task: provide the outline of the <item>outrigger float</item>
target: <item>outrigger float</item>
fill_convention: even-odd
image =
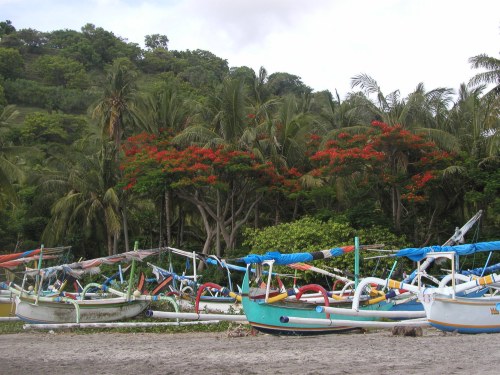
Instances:
[[[240,272],[245,271],[244,267],[236,266],[229,264],[213,255],[206,255],[187,251],[167,246],[166,250],[171,254],[179,255],[185,258],[192,263],[193,275],[180,274],[176,273],[171,269],[167,270],[150,263],[148,263],[157,279],[158,283],[169,277],[173,282],[169,285],[170,292],[168,294],[175,298],[181,310],[195,311],[196,314],[202,311],[213,314],[241,314],[241,300],[238,296],[239,292],[234,292],[231,277],[231,271],[235,270]],[[219,266],[227,272],[228,286],[226,287],[210,282],[200,282],[201,276],[196,273],[197,262],[203,262],[208,265],[212,265]],[[231,295],[222,295],[221,290],[229,291]]]
[[[500,298],[497,294],[500,289],[500,275],[492,274],[480,277],[473,275],[469,277],[456,273],[455,268],[456,259],[461,256],[483,251],[493,251],[500,250],[500,241],[488,242],[450,246],[434,246],[422,248],[411,248],[400,250],[394,256],[405,256],[418,262],[418,271],[416,275],[417,285],[394,280],[371,277],[364,278],[359,284],[355,291],[351,309],[342,309],[319,305],[316,309],[318,313],[332,313],[362,317],[373,316],[392,319],[395,314],[400,315],[404,312],[382,311],[365,311],[361,301],[362,295],[367,288],[372,288],[373,284],[395,290],[402,290],[417,296],[419,301],[423,304],[425,311],[425,319],[418,318],[415,312],[408,311],[403,314],[409,319],[403,321],[385,322],[374,321],[368,322],[349,321],[336,318],[325,319],[320,317],[304,319],[295,314],[285,315],[279,318],[282,323],[294,325],[302,324],[310,326],[340,327],[344,326],[374,328],[391,328],[399,326],[422,326],[429,325],[444,331],[463,333],[485,333],[500,332]],[[425,273],[421,266],[421,260],[430,261],[443,257],[451,260],[452,266],[451,274],[443,279],[437,287],[430,287],[423,284],[421,276]],[[499,269],[496,265],[485,269]],[[490,289],[490,295],[485,294]],[[446,285],[451,282],[451,286]]]
[[[134,278],[136,261],[141,261],[146,257],[164,252],[164,248],[145,250],[136,250],[116,255],[52,267],[27,270],[21,286],[11,283],[7,287],[15,296],[16,316],[25,321],[33,324],[92,323],[116,321],[134,317],[146,310],[152,301],[165,301],[173,305],[174,309],[178,312],[178,306],[173,298],[161,295],[142,294],[139,289],[132,291],[132,285]],[[62,290],[64,285],[58,289],[42,290],[45,281],[55,277],[59,271],[77,278],[86,273],[96,273],[100,264],[114,264],[124,261],[131,262],[131,269],[129,282],[125,293],[103,284],[91,283],[85,286],[81,293],[67,293]],[[37,280],[34,288],[25,289],[27,277],[33,277]],[[93,289],[98,289],[99,293],[89,293]]]
[[[3,285],[8,281],[13,281],[15,276],[14,271],[21,266],[28,264],[32,262],[36,265],[43,260],[45,261],[60,258],[63,254],[71,249],[70,246],[50,248],[44,248],[42,244],[40,248],[26,251],[0,255],[0,270],[5,270],[5,281]],[[6,288],[4,289],[0,289],[0,321],[8,321],[19,320],[19,318],[15,316],[15,307],[14,294]]]
[[[353,251],[358,252],[361,246],[357,245],[332,248],[332,249],[309,253],[282,254],[278,252],[271,252],[264,255],[250,255],[240,259],[248,264],[242,286],[242,299],[243,309],[250,325],[257,330],[266,333],[285,335],[311,335],[346,332],[358,329],[363,326],[362,322],[367,322],[380,318],[370,315],[350,315],[338,313],[349,309],[352,302],[349,297],[343,297],[333,292],[326,291],[322,286],[315,284],[306,285],[296,290],[288,290],[272,296],[271,291],[273,265],[287,265],[306,262],[338,256]],[[372,311],[379,310],[388,311],[392,305],[386,301],[384,296],[375,291],[373,295],[365,295],[362,299],[363,309]],[[267,280],[264,290],[250,286],[250,270],[253,265],[258,270],[257,275],[264,273],[263,267],[267,267]],[[346,321],[350,324],[326,325],[322,322],[314,322],[310,320],[319,318],[316,308],[322,305],[330,308],[332,304],[336,308],[334,312],[324,311],[325,320]],[[318,302],[317,298],[307,298],[311,292],[319,293],[322,301]]]
[[[405,289],[418,296],[424,307],[429,324],[438,329],[445,331],[463,333],[489,333],[500,332],[500,297],[497,293],[500,289],[500,276],[494,273],[484,276],[478,276],[471,274],[468,278],[456,273],[456,263],[459,256],[488,251],[490,252],[500,250],[500,241],[487,242],[449,246],[436,246],[417,249],[403,249],[395,255],[400,256],[406,256],[413,260],[418,261],[419,267],[422,260],[445,258],[450,260],[452,268],[450,277],[446,278],[438,287],[421,286],[419,275],[417,273],[418,285],[409,284],[392,280],[383,280],[375,278],[367,278],[362,281],[360,288],[373,283],[380,285],[386,285],[390,288],[400,288]],[[491,270],[499,269],[498,264],[489,268]],[[359,305],[353,304],[353,309],[357,309]],[[478,292],[484,295],[475,297]],[[452,286],[446,286],[451,281]],[[488,290],[490,294],[484,294]],[[483,269],[483,274],[487,270]]]

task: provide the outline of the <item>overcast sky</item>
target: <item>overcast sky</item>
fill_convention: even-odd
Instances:
[[[479,71],[472,69],[468,61],[470,57],[483,53],[500,59],[500,0],[69,0],[0,0],[0,21],[11,20],[16,29],[31,28],[41,31],[52,31],[62,29],[80,30],[85,24],[91,23],[129,41],[143,45],[145,34],[164,34],[170,39],[169,50],[207,50],[228,61],[229,67],[248,66],[257,71],[262,65],[268,73],[285,72],[301,77],[303,83],[318,91],[327,89],[344,97],[351,89],[351,77],[365,72],[375,79],[385,94],[398,89],[404,97],[422,81],[427,90],[445,86],[456,89]]]

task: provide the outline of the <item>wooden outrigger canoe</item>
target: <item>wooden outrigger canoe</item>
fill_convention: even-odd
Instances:
[[[73,300],[69,298],[54,298],[40,297],[37,301],[34,297],[16,296],[15,300],[16,306],[16,315],[22,320],[28,323],[37,324],[82,323],[91,323],[117,321],[134,317],[138,315],[148,307],[151,301],[144,299],[130,300],[125,297],[117,297],[86,300]]]
[[[116,321],[133,317],[144,311],[153,301],[164,300],[172,304],[177,312],[179,307],[172,297],[144,294],[139,290],[132,291],[136,260],[140,261],[146,257],[166,250],[162,248],[146,250],[136,250],[111,256],[80,262],[41,269],[26,271],[22,287],[11,283],[8,288],[15,296],[16,316],[29,323],[48,324],[75,323],[92,323]],[[126,293],[101,284],[88,283],[80,294],[68,294],[59,290],[44,292],[42,290],[43,281],[53,276],[59,271],[63,270],[68,273],[78,275],[88,272],[95,272],[96,267],[102,264],[114,264],[123,261],[132,261],[130,276]],[[37,278],[37,283],[34,288],[24,289],[25,280],[28,275]],[[100,293],[92,294],[87,292],[93,288],[98,288]]]
[[[324,305],[330,305],[327,292],[323,290],[324,301],[321,304],[316,302],[304,302],[300,298],[305,292],[314,290],[315,291],[321,290],[320,286],[311,285],[300,288],[298,293],[295,298],[268,297],[268,293],[265,295],[255,296],[250,286],[249,273],[248,269],[244,277],[242,287],[242,298],[243,310],[250,325],[257,330],[266,333],[282,335],[313,335],[348,332],[360,328],[352,325],[346,326],[327,326],[320,324],[298,323],[283,320],[282,317],[291,317],[307,319],[315,319],[324,317],[326,319],[339,319],[353,321],[369,321],[379,319],[376,317],[368,317],[346,316],[339,314],[321,314],[316,311],[317,306]],[[389,310],[392,304],[382,301],[380,303],[367,305],[365,309],[374,310]],[[345,306],[350,307],[351,301],[337,301],[336,306]],[[272,267],[273,261],[265,261]],[[273,274],[270,269],[269,275]]]
[[[13,279],[14,274],[12,271],[31,262],[38,264],[43,260],[55,259],[60,258],[63,253],[71,248],[70,246],[51,248],[45,248],[43,246],[37,249],[14,253],[0,255],[0,270],[5,270],[7,280]],[[0,285],[0,318],[15,318],[15,307],[14,294],[7,289],[8,282],[2,282]]]
[[[429,324],[440,330],[461,333],[487,333],[500,332],[500,297],[495,294],[500,288],[500,275],[492,274],[479,277],[473,276],[468,280],[455,273],[455,260],[460,255],[470,254],[483,251],[495,251],[500,250],[500,240],[488,242],[450,246],[437,246],[418,249],[402,249],[397,256],[410,256],[419,263],[424,259],[448,258],[452,265],[452,272],[449,278],[453,282],[451,286],[441,285],[437,287],[422,286],[419,278],[417,285],[409,284],[393,280],[386,280],[375,278],[366,278],[359,285],[360,290],[356,290],[355,296],[365,286],[371,284],[386,285],[392,288],[404,289],[416,295],[424,307]],[[495,292],[489,295],[483,292],[489,288]],[[353,309],[359,309],[356,301],[353,305]],[[479,297],[471,297],[471,296],[484,294]],[[417,273],[417,278],[421,275]]]

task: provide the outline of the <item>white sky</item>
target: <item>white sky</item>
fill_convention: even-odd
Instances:
[[[269,73],[284,72],[300,76],[303,83],[317,91],[327,89],[344,97],[351,89],[351,77],[365,72],[375,79],[385,94],[398,89],[404,97],[422,81],[428,91],[442,86],[456,89],[479,71],[471,68],[468,58],[483,53],[499,59],[500,45],[500,0],[494,0],[65,0],[0,0],[0,21],[11,20],[16,29],[31,28],[41,31],[52,31],[62,29],[80,30],[85,24],[90,23],[143,46],[145,34],[164,34],[170,39],[169,50],[207,50],[228,61],[230,67],[247,66],[257,71],[262,65]]]

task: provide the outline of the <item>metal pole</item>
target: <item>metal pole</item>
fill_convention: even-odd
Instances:
[[[357,237],[355,237],[355,268],[354,272],[355,280],[355,288],[357,288],[359,281],[359,261],[360,263],[359,254],[359,238]]]

